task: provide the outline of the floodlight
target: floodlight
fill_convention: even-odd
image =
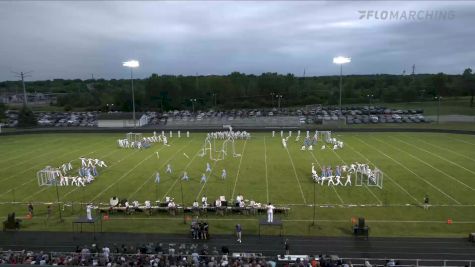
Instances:
[[[135,68],[139,67],[139,61],[135,60],[128,60],[130,61],[123,62],[123,66],[126,67]]]
[[[349,63],[351,62],[351,58],[340,56],[336,57],[333,58],[333,63],[338,64],[344,64]]]

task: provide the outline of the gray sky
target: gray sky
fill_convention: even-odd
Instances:
[[[137,77],[148,77],[151,73],[168,74],[227,74],[233,71],[258,74],[266,72],[292,73],[301,76],[305,67],[307,75],[328,75],[339,74],[339,67],[332,63],[332,58],[339,55],[350,56],[353,62],[344,66],[344,72],[350,74],[366,74],[383,73],[400,74],[404,69],[410,74],[412,64],[416,64],[416,73],[461,73],[467,67],[475,68],[475,1],[454,2],[450,1],[390,2],[334,1],[330,2],[256,1],[227,1],[133,2],[117,1],[15,2],[0,2],[0,80],[15,80],[14,75],[10,71],[34,71],[32,79],[37,80],[59,78],[90,78],[93,72],[95,78],[125,78],[129,75],[127,70],[121,66],[121,62],[130,59],[138,59],[142,66],[135,71]],[[421,11],[422,16],[429,11],[453,12],[452,19],[377,19],[373,16],[361,20],[359,10],[385,12],[400,12]]]

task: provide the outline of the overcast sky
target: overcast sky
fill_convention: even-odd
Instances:
[[[266,72],[292,73],[301,76],[305,67],[307,75],[333,75],[339,73],[339,67],[332,63],[332,58],[338,55],[351,56],[352,62],[344,67],[344,72],[349,74],[400,73],[404,70],[410,74],[412,64],[416,64],[416,73],[462,73],[466,67],[475,68],[475,1],[425,1],[415,2],[405,1],[389,2],[333,1],[329,2],[257,1],[191,1],[169,2],[154,1],[140,2],[110,1],[0,2],[0,80],[15,80],[11,71],[34,71],[30,80],[88,78],[93,74],[95,78],[125,78],[129,75],[127,70],[121,66],[121,62],[130,59],[138,59],[142,66],[135,71],[137,77],[144,78],[152,73],[165,74],[227,74],[233,71],[258,74]],[[377,19],[373,17],[360,19],[360,10],[383,12],[436,11],[453,13],[453,17],[444,19]]]

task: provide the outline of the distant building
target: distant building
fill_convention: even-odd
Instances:
[[[98,127],[124,128],[129,127],[134,127],[133,113],[129,112],[115,112],[111,113],[102,113],[97,116],[97,123]],[[150,117],[143,113],[136,113],[136,126],[139,127],[147,125],[149,123]]]

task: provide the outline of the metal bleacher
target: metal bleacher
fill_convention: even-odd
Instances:
[[[170,127],[211,127],[215,126],[218,127],[225,124],[231,125],[235,127],[294,127],[298,127],[300,124],[298,116],[272,116],[270,117],[235,117],[237,118],[229,117],[206,117],[199,119],[192,117],[180,117],[168,118],[166,126]]]

